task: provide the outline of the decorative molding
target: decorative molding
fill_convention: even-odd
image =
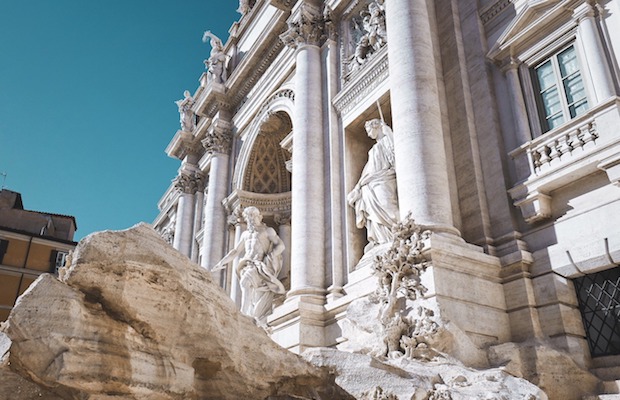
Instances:
[[[237,189],[221,202],[230,213],[237,207],[245,208],[253,206],[259,209],[264,216],[272,216],[276,214],[282,214],[286,215],[291,213],[291,200],[292,196],[291,192],[272,194],[265,194],[253,193]]]
[[[247,95],[256,84],[264,75],[266,71],[272,64],[276,55],[281,52],[284,47],[284,43],[279,39],[277,37],[267,51],[257,58],[260,60],[259,64],[253,68],[251,75],[243,79],[242,86],[234,90],[234,94],[230,99],[230,104],[235,104],[234,113],[237,113],[247,100]]]
[[[195,171],[191,172],[186,171],[182,171],[173,181],[175,189],[183,193],[190,194],[194,194],[199,191],[203,191],[205,187],[205,179],[204,175],[199,172]]]
[[[372,60],[364,65],[354,77],[335,98],[333,104],[339,114],[346,114],[352,110],[364,98],[375,89],[389,77],[389,66],[387,52],[387,45],[376,54]]]
[[[288,28],[284,33],[280,35],[280,38],[285,45],[295,49],[301,46],[306,45],[320,46],[327,38],[327,31],[326,27],[331,24],[330,10],[326,7],[323,13],[319,8],[303,2],[296,16],[288,24]]]
[[[496,17],[502,13],[508,6],[512,4],[512,0],[498,0],[493,4],[484,10],[480,14],[481,23],[486,24],[492,21]]]
[[[202,144],[206,151],[209,153],[229,154],[231,147],[232,141],[231,124],[220,119],[215,119],[212,124],[204,139],[202,140]]]

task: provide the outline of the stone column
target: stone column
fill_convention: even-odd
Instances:
[[[508,89],[510,93],[512,103],[513,115],[516,132],[517,145],[520,145],[531,140],[532,137],[530,129],[528,116],[519,75],[519,64],[517,60],[511,58],[503,69],[508,82]]]
[[[209,178],[204,213],[204,230],[202,250],[203,254],[201,266],[210,270],[224,255],[225,238],[228,233],[225,209],[221,203],[227,195],[228,181],[229,155],[231,144],[231,128],[230,123],[217,118],[212,124],[202,144],[211,155]],[[222,273],[218,272],[215,279],[221,279]]]
[[[204,188],[202,188],[196,192],[194,200],[195,205],[193,233],[192,237],[193,239],[191,255],[191,260],[196,263],[199,258],[199,248],[198,243],[195,239],[198,232],[202,227],[203,218],[204,200]]]
[[[410,212],[417,223],[434,230],[459,234],[453,224],[445,146],[443,134],[436,66],[433,44],[433,39],[426,0],[386,0],[386,24],[388,40],[388,51],[391,99],[395,150],[395,159],[399,204],[401,218]]]
[[[194,230],[195,194],[202,186],[203,176],[197,171],[182,169],[179,175],[174,182],[175,188],[181,192],[178,202],[177,209],[177,215],[173,247],[186,256],[191,258],[192,245]]]
[[[231,268],[229,268],[230,272],[230,297],[240,309],[241,303],[241,290],[238,278],[235,271],[239,261],[239,257],[237,257],[233,260]],[[232,214],[228,216],[228,223],[234,226],[235,231],[234,246],[237,246],[240,240],[242,234],[245,228],[241,214],[241,207],[236,207]]]
[[[329,225],[331,248],[328,263],[331,267],[331,284],[328,288],[327,300],[338,298],[344,295],[343,288],[346,278],[346,269],[344,259],[344,250],[346,246],[344,242],[344,229],[341,219],[342,213],[346,212],[344,189],[343,173],[341,164],[343,143],[343,137],[340,127],[338,114],[335,108],[331,106],[331,101],[338,94],[340,80],[339,67],[340,57],[335,22],[326,24],[327,38],[325,49],[326,69],[326,93],[324,97],[326,114],[326,129],[328,140],[328,154],[329,178],[328,182],[329,206],[331,211]]]
[[[325,255],[323,250],[326,236],[324,218],[325,213],[324,150],[322,79],[322,65],[320,45],[324,38],[323,30],[324,20],[319,9],[304,2],[299,10],[299,14],[287,31],[281,37],[285,44],[296,50],[295,101],[293,123],[292,217],[291,252],[294,256],[291,267],[291,289],[287,296],[324,295]]]
[[[606,52],[601,39],[595,17],[595,10],[591,4],[585,2],[577,7],[574,12],[574,17],[578,22],[579,35],[583,44],[583,49],[590,74],[597,104],[615,95],[614,83],[606,56]]]
[[[289,278],[289,284],[290,282],[290,275],[291,253],[291,219],[290,215],[280,214],[276,214],[274,218],[275,223],[278,224],[278,235],[285,245],[285,249],[282,255],[282,270],[280,278],[287,277]]]

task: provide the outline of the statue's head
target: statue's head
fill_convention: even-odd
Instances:
[[[243,216],[246,221],[249,225],[257,226],[258,225],[262,222],[262,216],[259,210],[255,207],[252,206],[245,208],[243,212]]]
[[[369,137],[376,140],[376,139],[380,138],[383,132],[382,131],[384,123],[381,119],[373,119],[365,122],[365,128]]]

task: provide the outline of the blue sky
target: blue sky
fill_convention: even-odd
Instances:
[[[179,126],[179,117],[175,101],[182,98],[184,89],[194,92],[204,68],[203,60],[208,57],[210,47],[201,41],[203,31],[209,29],[226,42],[231,24],[239,18],[236,0],[0,0],[0,173],[7,172],[5,188],[21,192],[26,209],[72,215],[77,219],[76,241],[95,231],[107,229],[124,229],[141,221],[152,222],[157,214],[157,203],[176,173],[180,161],[166,157],[164,150]]]

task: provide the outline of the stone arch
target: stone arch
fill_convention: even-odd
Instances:
[[[292,89],[285,88],[277,91],[265,101],[257,114],[241,147],[238,158],[233,178],[234,189],[261,194],[270,194],[281,193],[290,191],[291,185],[291,178],[290,173],[285,166],[291,155],[279,143],[292,131],[292,118],[294,94]]]

